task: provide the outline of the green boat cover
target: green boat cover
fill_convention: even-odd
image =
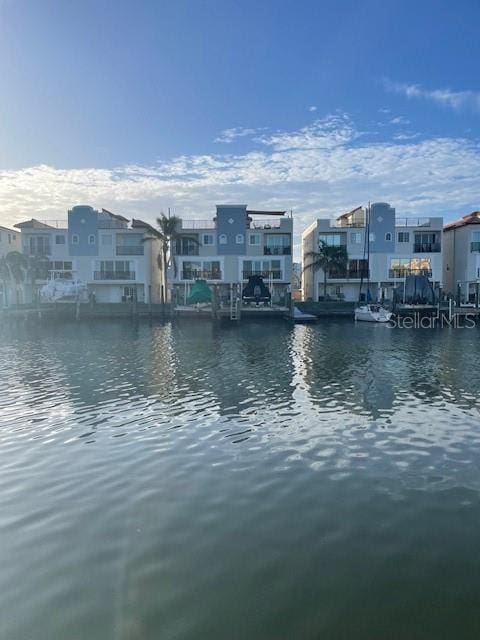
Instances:
[[[192,286],[190,294],[187,299],[187,304],[207,303],[212,301],[212,293],[206,281],[207,280],[199,279],[198,278]]]

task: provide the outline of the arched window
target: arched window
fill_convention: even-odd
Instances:
[[[90,245],[94,245],[95,243],[95,236],[94,234],[90,234],[88,237],[88,244]]]
[[[79,244],[79,236],[77,234],[73,234],[71,240],[72,244]]]
[[[244,242],[244,235],[242,234],[237,234],[236,237],[236,243],[239,244],[243,244]]]
[[[385,235],[385,240],[387,241],[391,241],[392,239],[392,234],[389,232],[388,231]]]
[[[227,238],[226,234],[220,234],[219,237],[219,244],[227,244]]]

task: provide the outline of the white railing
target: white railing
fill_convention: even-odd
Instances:
[[[430,218],[426,217],[409,218],[405,217],[406,218],[395,218],[395,227],[430,227],[431,223]]]
[[[281,227],[281,219],[273,219],[271,220],[250,220],[250,229],[272,229]]]
[[[187,229],[191,230],[194,229],[215,229],[216,225],[214,220],[206,220],[186,219],[182,219],[182,229]]]

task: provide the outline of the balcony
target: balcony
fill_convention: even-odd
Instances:
[[[192,230],[197,229],[201,230],[206,229],[215,229],[216,225],[215,220],[204,220],[186,219],[182,219],[181,228],[184,230]]]
[[[369,269],[349,269],[341,272],[339,271],[330,271],[328,275],[329,279],[354,279],[369,278]]]
[[[421,217],[417,218],[395,218],[395,227],[430,227],[431,223],[430,218],[426,217]]]
[[[441,243],[414,243],[414,253],[441,253]]]
[[[406,269],[389,269],[389,279],[402,279],[410,275],[414,275],[430,277],[432,276],[432,269],[420,269],[416,270]]]
[[[264,255],[291,255],[291,246],[279,247],[274,247],[264,246]]]
[[[473,252],[480,252],[480,242],[471,242],[470,245],[470,251]]]
[[[254,220],[250,218],[246,220],[248,220],[250,229],[264,229],[266,230],[280,228],[281,226],[281,219],[258,220]]]
[[[118,220],[112,220],[97,220],[97,228],[102,230],[109,229],[127,229],[129,223]]]
[[[247,280],[251,276],[260,276],[265,279],[282,280],[282,270],[247,270],[243,272],[243,280]]]
[[[135,281],[135,271],[94,271],[94,280],[101,281]]]
[[[140,245],[135,245],[130,246],[126,245],[122,246],[116,246],[116,256],[121,256],[144,255],[144,244]]]
[[[181,272],[181,280],[193,280],[197,279],[214,280],[222,280],[222,272],[219,270],[186,269]]]

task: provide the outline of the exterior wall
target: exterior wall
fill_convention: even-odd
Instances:
[[[445,250],[445,256],[443,268],[443,275],[445,292],[451,294],[456,295],[458,285],[465,287],[466,283],[475,283],[480,277],[480,252],[472,249],[471,243],[476,242],[473,234],[480,232],[480,224],[467,224],[449,230],[445,230],[443,235]]]
[[[218,244],[217,249],[219,255],[244,255],[246,245],[245,238],[247,230],[247,205],[217,205],[216,210],[216,220]],[[226,238],[226,244],[221,244],[221,237]]]
[[[73,207],[68,213],[68,248],[70,256],[94,256],[98,255],[98,212],[91,207],[82,205]],[[75,235],[79,240],[78,244],[73,244],[72,239]],[[94,244],[89,243],[89,237],[94,237]]]
[[[9,253],[15,251],[21,252],[21,236],[19,232],[10,229],[5,227],[0,226],[0,257],[3,257]]]
[[[370,254],[393,252],[395,251],[395,209],[386,203],[373,203],[370,207],[369,215],[370,249]],[[386,240],[387,234],[390,234],[391,240]]]

